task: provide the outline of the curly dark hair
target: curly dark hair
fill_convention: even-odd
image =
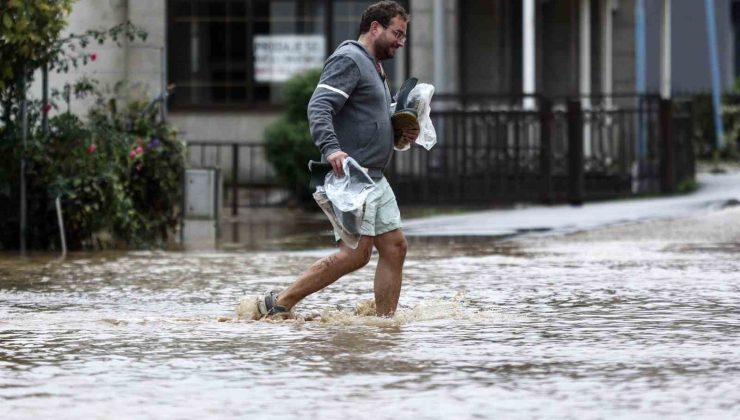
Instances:
[[[406,11],[401,5],[394,1],[380,1],[369,6],[364,12],[361,18],[359,33],[361,35],[368,32],[373,21],[378,21],[382,26],[387,27],[392,19],[398,16],[408,22],[410,18],[409,14]]]

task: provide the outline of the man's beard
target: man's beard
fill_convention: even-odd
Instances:
[[[382,60],[386,59],[393,58],[395,53],[391,43],[383,43],[380,39],[376,45],[376,49],[379,53],[378,60]]]

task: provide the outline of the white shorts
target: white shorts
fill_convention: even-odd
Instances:
[[[375,182],[376,188],[369,195],[366,201],[365,208],[365,212],[360,229],[360,234],[366,236],[377,236],[401,228],[401,219],[400,210],[397,204],[395,196],[390,186],[385,177]],[[337,241],[341,238],[335,229],[334,236]]]

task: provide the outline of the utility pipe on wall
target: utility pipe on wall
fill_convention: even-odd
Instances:
[[[435,91],[438,93],[446,92],[446,83],[445,64],[447,60],[445,56],[445,13],[443,0],[434,0],[433,18],[435,31],[434,32],[433,48],[434,64],[434,79]]]
[[[523,20],[522,24],[523,30],[523,61],[522,65],[523,77],[523,85],[522,90],[525,97],[523,103],[524,109],[530,110],[534,108],[534,100],[530,95],[535,94],[536,84],[536,66],[535,55],[536,51],[535,36],[536,27],[535,24],[535,0],[524,0],[523,5]]]
[[[636,66],[635,70],[636,74],[636,91],[638,95],[638,108],[642,109],[643,105],[642,101],[642,97],[646,92],[646,30],[645,7],[644,0],[637,0],[635,4],[635,18]],[[638,113],[638,131],[636,148],[638,161],[647,155],[646,135],[645,128],[642,112]]]
[[[671,19],[671,0],[663,0],[662,32],[661,53],[661,95],[663,99],[669,99],[671,96],[671,87],[672,83],[671,76],[672,67],[671,62],[672,57],[671,52],[672,45],[671,38],[672,34]]]
[[[613,92],[613,4],[613,0],[602,0],[601,9],[602,14],[601,18],[603,23],[601,35],[602,39],[601,57],[602,79],[602,93],[604,96],[604,104],[607,109],[611,109],[611,96]]]
[[[713,102],[715,127],[716,150],[720,151],[725,147],[724,136],[724,128],[721,113],[721,93],[719,64],[718,49],[716,31],[716,17],[715,13],[714,0],[705,0],[705,10],[709,56],[710,62]]]
[[[580,53],[580,78],[579,89],[581,97],[582,111],[587,113],[591,108],[591,86],[592,82],[591,77],[591,0],[580,0],[580,41],[579,45]],[[591,156],[591,126],[584,118],[583,136],[585,156]]]

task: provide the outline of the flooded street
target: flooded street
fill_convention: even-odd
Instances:
[[[44,255],[22,259],[6,255],[0,258],[0,418],[273,418],[277,417],[329,419],[364,418],[659,418],[731,418],[740,416],[740,211],[735,207],[687,219],[630,224],[558,236],[536,236],[497,242],[484,238],[411,239],[399,314],[390,321],[354,315],[354,307],[372,297],[372,277],[375,262],[298,305],[298,315],[321,313],[320,321],[255,322],[239,320],[234,308],[240,297],[284,286],[316,258],[332,252],[330,248],[287,251],[191,252],[151,252],[76,254],[63,261]]]

